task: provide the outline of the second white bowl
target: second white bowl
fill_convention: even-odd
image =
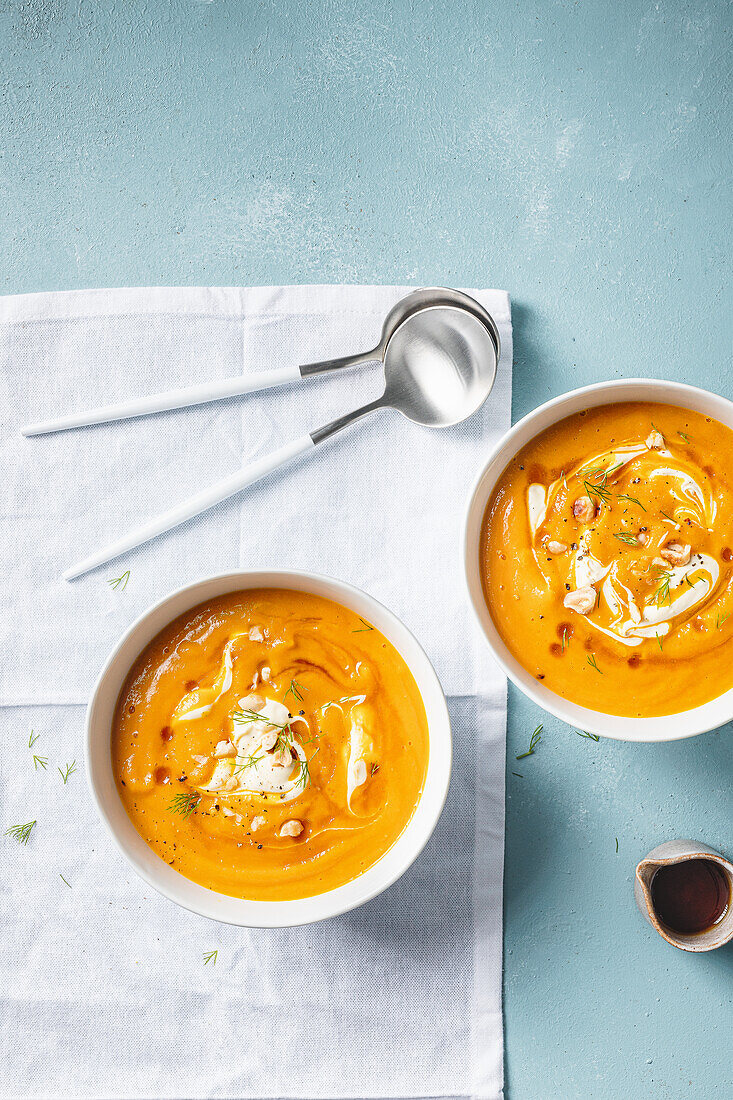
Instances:
[[[463,555],[470,600],[495,659],[509,678],[536,704],[575,728],[621,740],[648,742],[682,739],[717,727],[733,719],[733,689],[699,707],[663,717],[639,718],[610,715],[575,704],[543,686],[522,666],[505,645],[489,613],[482,587],[479,552],[482,523],[488,502],[503,471],[518,451],[540,433],[560,420],[584,409],[623,402],[644,402],[669,404],[693,410],[714,418],[733,430],[733,403],[719,395],[681,383],[648,379],[627,379],[596,384],[571,391],[543,404],[519,421],[503,438],[488,459],[470,494],[464,533]]]
[[[118,848],[148,884],[179,905],[201,915],[231,924],[255,927],[279,927],[304,924],[331,917],[357,907],[383,891],[405,872],[430,838],[445,803],[451,774],[452,743],[449,718],[443,691],[428,657],[409,630],[386,608],[364,592],[345,583],[316,574],[286,571],[233,572],[209,578],[175,591],[143,614],[128,630],[109,657],[99,677],[87,711],[86,760],[90,788],[100,814]],[[237,898],[212,891],[184,877],[157,856],[135,829],[118,795],[111,760],[111,729],[118,696],[133,662],[153,638],[175,618],[199,604],[231,592],[254,588],[275,588],[309,592],[336,601],[371,622],[399,651],[414,677],[426,710],[429,736],[429,757],[424,787],[413,816],[394,844],[377,862],[352,881],[328,892],[298,900],[258,901]]]

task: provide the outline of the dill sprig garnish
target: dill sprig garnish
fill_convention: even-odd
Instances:
[[[588,665],[594,669],[601,674],[603,674],[602,670],[599,667],[596,660],[595,654],[588,655],[587,661]]]
[[[237,760],[242,762],[236,764],[232,774],[236,775],[240,772],[248,769],[257,765],[260,761],[265,759],[267,754],[264,750],[258,753],[256,750],[246,756],[238,757]]]
[[[716,618],[716,629],[720,629],[730,616],[731,614],[730,612],[721,618],[719,613]]]
[[[42,757],[34,754],[32,758],[34,766],[34,771],[37,771],[40,766],[45,771],[48,764],[48,758]],[[40,737],[40,733],[34,736],[34,731],[31,729],[29,738],[28,747],[32,748]]]
[[[604,486],[607,479],[607,475],[605,471],[602,467],[587,467],[578,471],[578,476],[582,479],[587,479],[591,480],[596,484]]]
[[[123,592],[126,588],[130,577],[130,569],[117,578],[109,579],[107,582],[113,590],[117,590],[120,585]]]
[[[169,812],[179,814],[186,820],[195,810],[201,799],[201,795],[196,792],[179,792],[172,799],[167,808]]]
[[[283,699],[287,699],[288,695],[292,694],[294,699],[298,702],[302,702],[304,697],[302,693],[308,690],[295,679],[292,679],[289,687],[285,693]]]
[[[59,873],[59,876],[62,880],[67,886],[67,887],[72,888],[70,883],[68,881],[64,876],[63,874]]]
[[[604,504],[608,504],[611,497],[611,492],[603,485],[594,483],[584,479],[583,484],[587,494],[591,499],[595,496]]]
[[[211,950],[213,951],[203,953],[204,966],[212,962],[216,964],[218,956],[218,950]]]
[[[23,845],[27,845],[29,839],[32,831],[36,824],[36,820],[24,824],[20,824],[12,826],[6,830],[4,835],[11,836]]]
[[[667,513],[660,509],[661,515],[676,527],[680,526],[675,519]]]
[[[528,750],[523,753],[516,756],[517,760],[527,757],[534,754],[536,746],[542,741],[541,734],[543,730],[543,725],[539,724],[532,733]]]
[[[669,571],[660,571],[657,575],[655,579],[659,582],[659,586],[652,597],[658,607],[665,603],[671,602],[670,587],[670,582],[673,574]]]
[[[569,644],[567,636],[567,627],[564,627],[562,632],[561,639],[561,652],[564,653],[566,646]]]
[[[638,546],[639,544],[637,536],[635,536],[628,532],[614,532],[614,537],[627,545],[634,546]]]
[[[689,444],[691,441],[690,437],[685,433],[679,430],[678,429],[677,435],[681,437],[686,444]]]
[[[592,741],[597,742],[599,741],[599,735],[597,735],[587,731],[580,731],[576,730],[575,732],[579,737],[592,740]]]
[[[237,710],[232,715],[233,721],[241,724],[258,722],[263,722],[272,727],[281,731],[278,741],[274,747],[280,747],[279,742],[286,742],[294,738],[292,727],[292,723],[298,719],[295,718],[291,719],[285,724],[275,722],[267,716],[258,712],[249,710]]]
[[[655,636],[661,653],[663,651],[663,635],[658,633]]]
[[[60,774],[65,785],[72,774],[74,774],[76,770],[76,762],[75,760],[70,764],[65,765],[65,771],[58,767],[59,774]]]
[[[352,633],[357,633],[362,632],[373,631],[375,628],[359,615],[359,620],[363,625],[363,626],[352,631]]]
[[[301,761],[300,762],[300,768],[298,776],[294,783],[294,787],[298,788],[299,787],[304,790],[306,786],[310,781],[310,763],[320,750],[320,745],[313,753],[309,761],[307,758]]]
[[[643,511],[647,511],[644,505],[638,499],[627,494],[618,494],[617,497],[620,500],[626,500],[639,506]]]
[[[292,729],[292,722],[300,720],[296,718],[292,719],[286,724],[275,723],[265,715],[254,710],[235,711],[232,717],[234,721],[242,723],[266,722],[270,726],[281,731],[275,743],[270,751],[289,750],[295,757],[295,736]],[[268,750],[256,750],[245,756],[237,756],[237,763],[233,771],[233,775],[257,765],[268,756]],[[299,787],[304,789],[310,780],[309,760],[302,760],[298,757],[298,774],[293,784],[295,788]],[[311,738],[303,744],[310,744],[315,738]],[[311,760],[319,751],[319,746],[312,755]]]
[[[592,479],[596,484],[603,488],[607,485],[608,477],[621,468],[624,464],[622,461],[612,466],[591,466],[581,467],[576,474],[580,477]]]
[[[241,724],[243,723],[264,722],[273,727],[285,731],[290,731],[290,723],[282,724],[272,721],[268,716],[252,710],[238,710],[233,712],[232,717],[233,721]]]
[[[310,779],[309,761],[307,759],[300,762],[298,775],[293,784],[294,788],[304,790]]]
[[[379,770],[380,766],[378,763],[372,762],[370,770],[370,776],[373,777]]]
[[[303,760],[298,759],[298,774],[293,783],[293,787],[304,789],[310,781],[310,767],[307,758]],[[242,761],[234,769],[233,774],[246,770],[267,758],[268,753],[263,751],[262,753],[253,752],[246,757],[238,758]],[[294,741],[280,737],[273,748],[276,750],[281,747],[292,749]],[[320,745],[312,754],[311,761],[320,750]]]

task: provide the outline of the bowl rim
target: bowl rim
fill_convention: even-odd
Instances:
[[[479,568],[479,536],[485,508],[499,478],[510,460],[519,450],[552,424],[584,408],[642,400],[655,404],[673,404],[712,416],[733,430],[733,402],[719,394],[685,383],[653,378],[627,378],[598,382],[567,391],[548,400],[526,414],[504,434],[494,447],[472,483],[467,500],[461,546],[464,577],[471,606],[494,659],[508,678],[533,702],[567,724],[597,735],[619,740],[639,742],[658,742],[684,739],[715,729],[733,719],[733,688],[697,707],[664,716],[639,718],[608,714],[575,704],[538,683],[511,653],[496,630],[484,599]]]
[[[116,847],[146,884],[184,909],[220,922],[243,927],[293,927],[335,917],[368,902],[395,883],[420,855],[433,833],[446,802],[452,771],[452,732],[445,695],[433,665],[415,635],[390,609],[360,588],[328,575],[293,569],[244,569],[203,576],[170,592],[143,611],[123,633],[103,663],[89,699],[85,719],[85,761],[88,786],[96,809]],[[388,850],[372,865],[350,882],[309,898],[279,901],[262,901],[233,897],[204,887],[171,868],[145,842],[128,817],[114,783],[110,748],[111,724],[105,721],[104,714],[113,715],[119,692],[137,656],[162,629],[180,615],[217,596],[250,588],[278,588],[315,593],[366,616],[400,653],[416,683],[425,708],[429,735],[429,758],[423,788],[410,820]]]

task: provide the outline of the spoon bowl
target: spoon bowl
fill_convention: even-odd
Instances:
[[[411,421],[431,427],[447,427],[461,422],[476,412],[489,396],[496,377],[498,354],[498,339],[484,320],[464,307],[439,304],[420,309],[408,315],[397,327],[387,342],[384,353],[384,364],[386,384],[383,404],[397,409]]]

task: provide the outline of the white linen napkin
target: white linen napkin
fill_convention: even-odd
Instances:
[[[34,440],[19,437],[20,424],[69,411],[236,373],[318,360],[374,346],[387,311],[410,287],[130,288],[0,298],[3,480],[0,501],[0,593],[7,613],[0,619],[3,827],[36,819],[28,845],[3,837],[4,884],[0,902],[6,949],[0,958],[0,1000],[6,1021],[0,1086],[3,1096],[216,1097],[499,1097],[502,1089],[501,970],[501,887],[503,859],[505,688],[472,622],[461,574],[459,544],[467,491],[484,457],[510,419],[511,331],[508,297],[501,291],[472,291],[497,321],[503,345],[497,382],[487,406],[462,426],[437,432],[417,427],[395,413],[381,413],[210,513],[69,585],[59,579],[64,568],[154,514],[297,435],[314,428],[380,392],[380,368],[370,366],[259,395]],[[304,568],[329,573],[365,588],[403,618],[428,650],[449,697],[457,755],[448,805],[432,842],[401,882],[357,912],[308,928],[263,933],[224,927],[179,910],[137,880],[98,823],[81,775],[83,708],[103,658],[132,619],[169,590],[208,573],[259,566]],[[57,769],[76,759],[78,768],[65,785]],[[114,590],[106,582],[130,569],[127,585]],[[216,949],[217,961],[204,965],[203,952]],[[30,729],[41,737],[28,748]]]

